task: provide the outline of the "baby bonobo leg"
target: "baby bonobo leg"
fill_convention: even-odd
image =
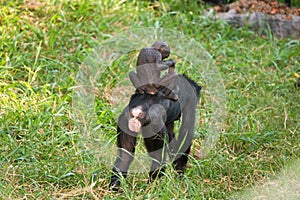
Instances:
[[[154,95],[158,92],[158,87],[157,89],[156,84],[152,83],[148,83],[150,84],[146,84],[140,87],[143,91],[149,94]]]
[[[129,74],[129,76],[130,80],[136,89],[136,93],[139,94],[143,94],[144,92],[141,86],[142,86],[140,78],[139,78],[135,72],[131,71]]]
[[[178,74],[173,71],[168,72],[165,76],[161,78],[159,83],[163,86],[167,88],[166,89],[163,94],[164,98],[170,99],[176,101],[178,100],[178,95],[176,94],[175,93],[173,89],[174,89],[178,76]]]

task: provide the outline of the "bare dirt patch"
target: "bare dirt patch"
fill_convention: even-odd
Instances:
[[[218,19],[224,20],[230,23],[230,24],[238,26],[238,27],[246,25],[255,30],[263,34],[267,34],[270,32],[277,37],[282,38],[289,37],[293,37],[300,38],[300,8],[291,8],[275,0],[239,0],[235,2],[228,5],[221,5],[213,7],[213,11],[215,11],[215,18]]]

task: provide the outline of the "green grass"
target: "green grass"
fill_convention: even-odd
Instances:
[[[235,29],[222,22],[209,20],[200,16],[203,11],[201,7],[190,7],[180,10],[172,0],[161,4],[158,10],[151,9],[146,1],[93,1],[49,1],[31,5],[22,1],[1,1],[0,14],[0,190],[2,199],[53,199],[57,198],[92,199],[223,199],[241,194],[252,186],[266,181],[280,173],[283,168],[300,157],[300,91],[292,86],[296,80],[293,74],[300,71],[300,41],[290,38],[279,40],[270,36],[262,37],[245,28]],[[147,185],[147,173],[132,174],[123,182],[121,193],[112,193],[108,188],[111,166],[97,161],[97,157],[81,148],[81,136],[72,105],[73,88],[80,65],[99,43],[125,29],[148,27],[155,26],[180,31],[199,42],[214,58],[223,78],[227,94],[226,104],[228,113],[221,136],[215,148],[204,159],[198,160],[191,157],[185,177],[180,181],[172,168],[168,167],[164,178]],[[97,86],[102,95],[97,98],[95,106],[97,121],[101,126],[101,130],[106,131],[113,139],[115,134],[115,124],[110,104],[105,96],[124,76],[126,69],[119,69],[118,65],[127,66],[126,60],[121,59],[106,72],[106,76],[100,80]],[[91,178],[94,171],[99,171],[97,185],[92,185]],[[188,74],[195,80],[200,74]],[[129,57],[129,63],[134,63],[134,57]],[[199,138],[194,143],[200,144]],[[205,105],[202,109],[205,113]]]

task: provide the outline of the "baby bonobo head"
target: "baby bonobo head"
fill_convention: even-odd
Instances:
[[[157,50],[161,53],[162,57],[162,59],[163,59],[167,58],[170,54],[170,49],[169,45],[165,42],[161,41],[156,41],[158,42],[153,43],[151,47]]]

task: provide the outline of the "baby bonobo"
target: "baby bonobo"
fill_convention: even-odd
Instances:
[[[167,43],[160,41],[156,41],[151,47],[143,48],[140,52],[138,56],[137,62],[136,73],[132,71],[129,73],[129,77],[132,83],[136,89],[136,93],[141,94],[145,92],[153,95],[157,93],[160,89],[165,88],[163,95],[166,98],[176,101],[178,100],[178,96],[174,92],[173,90],[175,86],[178,76],[175,72],[175,61],[171,59],[166,61],[162,61],[170,55],[170,49]],[[169,68],[168,72],[162,77],[160,76],[160,72]]]

